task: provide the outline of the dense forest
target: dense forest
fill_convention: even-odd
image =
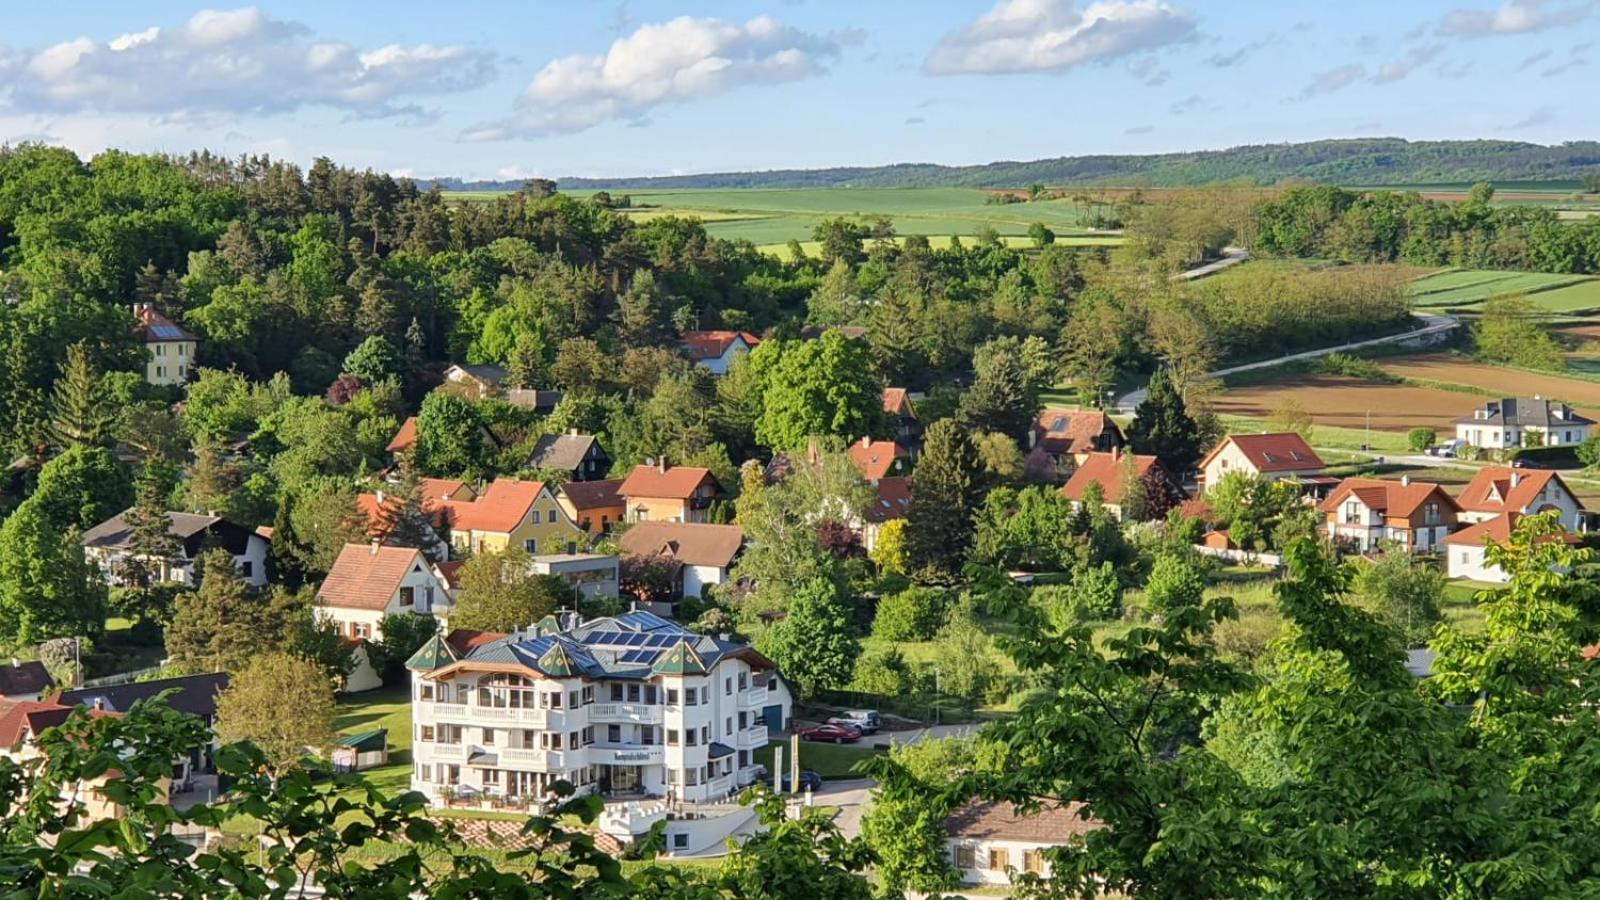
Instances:
[[[1274,184],[1295,179],[1343,185],[1381,185],[1527,181],[1578,183],[1584,175],[1600,174],[1600,142],[1577,141],[1551,146],[1509,141],[1409,141],[1397,138],[1363,138],[1234,147],[1222,150],[1142,155],[1092,155],[962,166],[910,163],[883,166],[712,173],[662,177],[562,178],[562,189],[773,188],[836,187],[1020,187],[1031,183],[1130,186],[1189,186],[1228,181]],[[440,180],[447,189],[513,190],[513,183]]]

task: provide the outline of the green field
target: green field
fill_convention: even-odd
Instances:
[[[1491,297],[1523,294],[1543,310],[1559,314],[1571,314],[1600,308],[1600,277],[1510,271],[1453,269],[1423,277],[1412,282],[1415,307],[1422,309],[1466,310],[1475,308]]]
[[[1111,247],[1123,245],[1124,241],[1119,235],[1080,235],[1058,236],[1055,244],[1071,247]],[[1004,245],[1019,249],[1033,247],[1033,241],[1026,236],[1002,235],[1001,240]],[[791,254],[788,242],[758,245],[758,250],[787,258]],[[942,234],[928,235],[929,244],[934,250],[947,249],[951,243],[951,236]],[[820,241],[800,241],[803,254],[812,257],[820,256],[821,248]],[[904,238],[897,238],[897,243],[903,243]],[[966,240],[967,246],[971,246],[971,240]]]
[[[1003,236],[1024,237],[1032,223],[1041,222],[1055,231],[1063,244],[1073,237],[1091,237],[1100,243],[1115,238],[1111,234],[1093,234],[1081,224],[1084,207],[1068,199],[998,205],[987,203],[990,191],[964,188],[809,188],[801,189],[697,189],[609,192],[615,197],[628,196],[634,206],[625,214],[640,221],[669,213],[702,218],[712,236],[730,239],[747,239],[758,245],[782,245],[791,240],[810,241],[813,228],[822,220],[841,216],[863,219],[890,217],[899,233],[935,236],[972,235],[987,225]],[[447,192],[447,198],[468,202],[483,202],[502,195],[496,192]]]

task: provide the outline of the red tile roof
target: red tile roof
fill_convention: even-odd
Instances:
[[[414,446],[417,439],[417,417],[411,416],[404,421],[386,448],[391,453],[401,452]]]
[[[1036,417],[1033,428],[1039,442],[1048,452],[1059,455],[1065,453],[1088,453],[1096,450],[1096,440],[1107,428],[1116,429],[1103,412],[1096,411],[1044,409]]]
[[[1135,473],[1142,478],[1156,466],[1156,457],[1148,455],[1113,453],[1091,453],[1077,468],[1071,477],[1061,489],[1061,493],[1069,500],[1081,501],[1088,486],[1093,482],[1101,485],[1104,504],[1119,505],[1121,498],[1125,460],[1129,455],[1133,456]]]
[[[26,701],[7,701],[0,709],[0,749],[10,749],[16,747],[25,739],[36,738],[43,730],[63,724],[76,707],[52,702]],[[115,712],[91,709],[88,714],[92,717],[118,716]]]
[[[1258,472],[1272,472],[1318,470],[1323,468],[1325,464],[1300,434],[1293,432],[1286,433],[1229,435],[1203,459],[1200,465],[1202,469],[1231,442],[1236,445]]]
[[[685,565],[727,568],[744,544],[743,529],[736,525],[701,524],[646,521],[632,525],[619,537],[619,546],[627,556],[649,556],[658,554],[669,557]]]
[[[715,486],[716,482],[708,468],[664,465],[665,467],[641,464],[635,467],[618,489],[624,498],[643,497],[688,500],[700,486],[708,480]]]
[[[435,564],[435,569],[442,578],[447,588],[453,591],[460,588],[460,571],[466,560],[448,560]]]
[[[1534,506],[1552,480],[1570,495],[1570,490],[1557,472],[1547,470],[1520,469],[1499,466],[1480,468],[1456,499],[1461,509],[1476,512],[1537,512]]]
[[[916,417],[915,410],[910,401],[908,389],[897,387],[887,387],[883,390],[882,403],[885,413],[894,416]]]
[[[135,304],[134,313],[137,324],[137,330],[142,340],[147,343],[171,341],[199,341],[196,336],[188,332],[157,311],[148,303]]]
[[[892,476],[880,479],[876,486],[876,494],[872,506],[865,511],[866,521],[877,523],[904,518],[909,506],[912,485],[910,478],[903,476]]]
[[[1445,544],[1464,546],[1483,546],[1487,540],[1499,545],[1508,543],[1516,523],[1523,516],[1515,512],[1509,512],[1465,528],[1446,537]],[[1581,537],[1564,531],[1559,534],[1546,535],[1545,540],[1561,540],[1570,544],[1581,543]]]
[[[945,830],[950,837],[959,839],[1009,841],[1047,846],[1061,846],[1067,844],[1071,836],[1084,834],[1101,827],[1101,822],[1087,816],[1081,803],[1062,805],[1046,801],[1035,813],[1023,814],[1012,803],[1000,801],[973,801],[959,808],[944,821]]]
[[[377,546],[366,544],[346,544],[317,592],[316,598],[319,605],[350,609],[381,610],[385,608],[414,564],[428,566],[419,551],[413,548]]]
[[[874,440],[869,437],[865,437],[849,446],[848,454],[864,478],[869,481],[876,481],[888,476],[897,459],[908,458],[910,453],[892,440]]]
[[[490,483],[481,495],[472,500],[447,500],[440,502],[453,529],[506,533],[513,531],[524,519],[544,488],[543,482],[500,478]]]
[[[682,334],[682,344],[687,354],[692,360],[700,361],[720,358],[736,339],[742,339],[748,347],[753,348],[760,343],[760,338],[748,332],[738,331],[693,331]]]
[[[1346,478],[1319,505],[1319,510],[1334,513],[1349,496],[1354,495],[1369,509],[1392,517],[1407,518],[1431,498],[1440,501],[1459,512],[1459,505],[1439,484],[1413,481],[1407,484],[1400,481],[1362,478]]]
[[[495,641],[507,637],[505,633],[464,629],[454,629],[445,637],[445,641],[458,658],[466,656],[472,649]]]

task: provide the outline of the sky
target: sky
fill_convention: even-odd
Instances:
[[[324,154],[342,164],[413,176],[479,179],[641,175],[918,162],[961,164],[1085,154],[1149,153],[1358,136],[1523,140],[1546,144],[1600,137],[1593,87],[1600,76],[1600,0],[1341,0],[1337,2],[1182,0],[753,0],[721,3],[690,0],[559,0],[350,3],[267,0],[253,6],[99,0],[25,4],[14,0],[0,17],[0,144],[39,141],[67,146],[86,156],[110,147],[137,151],[263,153],[305,164]]]

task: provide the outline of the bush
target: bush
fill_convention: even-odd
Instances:
[[[1600,436],[1594,436],[1587,439],[1578,446],[1575,451],[1577,458],[1586,466],[1591,468],[1600,465]]]
[[[950,599],[945,592],[930,588],[912,587],[885,597],[879,602],[872,627],[872,636],[887,641],[923,641],[932,639],[943,624]]]
[[[1421,452],[1434,445],[1436,441],[1436,434],[1433,429],[1422,427],[1410,429],[1407,435],[1408,446],[1412,451]]]
[[[897,697],[909,692],[913,685],[911,672],[902,654],[896,649],[891,649],[864,655],[857,660],[850,686],[850,690],[889,697]]]

